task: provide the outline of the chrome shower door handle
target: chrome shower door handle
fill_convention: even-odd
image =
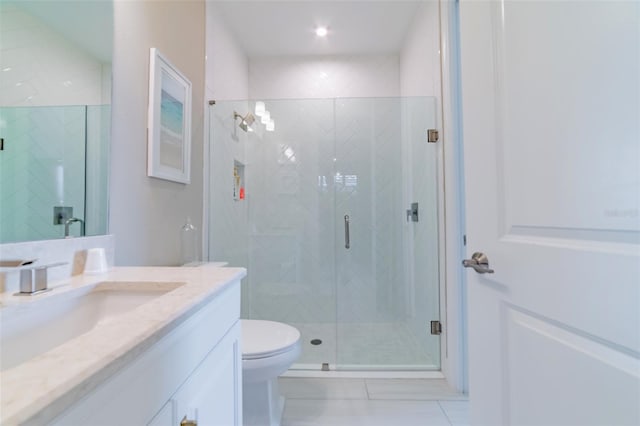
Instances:
[[[473,268],[476,272],[481,274],[488,273],[494,273],[493,269],[489,268],[489,262],[487,257],[484,253],[478,252],[474,252],[471,259],[466,259],[462,261],[462,265],[466,268]]]
[[[350,241],[349,222],[349,215],[345,215],[344,218],[345,238],[345,249],[349,249],[350,247]]]

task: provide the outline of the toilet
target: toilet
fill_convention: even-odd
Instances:
[[[296,328],[286,324],[270,321],[241,319],[242,335],[242,363],[243,385],[243,425],[248,426],[279,426],[284,406],[284,399],[278,392],[278,376],[288,370],[301,354],[300,333]]]

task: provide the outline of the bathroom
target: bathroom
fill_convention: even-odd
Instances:
[[[383,52],[368,52],[330,53],[315,62],[300,54],[286,60],[269,59],[269,46],[252,58],[234,33],[239,28],[260,28],[260,16],[268,17],[269,2],[222,2],[215,4],[200,2],[139,2],[115,1],[113,5],[112,116],[108,205],[108,232],[115,237],[97,242],[89,238],[52,242],[49,250],[44,243],[34,243],[25,255],[53,262],[59,260],[50,249],[69,260],[73,252],[96,245],[107,248],[107,256],[115,266],[165,266],[181,264],[180,229],[188,216],[202,233],[202,259],[229,261],[235,252],[228,244],[243,244],[238,235],[220,233],[231,228],[234,220],[248,219],[247,204],[223,196],[209,204],[203,194],[212,194],[216,183],[211,177],[219,171],[207,168],[226,156],[217,156],[211,131],[219,110],[232,106],[223,128],[238,137],[234,150],[253,142],[234,122],[233,109],[243,115],[255,111],[256,100],[326,98],[332,99],[426,97],[435,98],[435,127],[440,130],[441,140],[435,144],[434,162],[437,166],[434,187],[437,191],[436,222],[438,231],[438,297],[439,317],[445,331],[440,337],[440,368],[396,372],[388,376],[396,380],[404,374],[407,380],[440,380],[444,376],[450,388],[463,395],[467,390],[465,351],[465,272],[459,265],[466,253],[462,236],[464,213],[460,196],[462,159],[456,136],[461,130],[457,123],[456,88],[455,42],[456,4],[452,2],[417,2],[404,18],[403,34],[395,36],[399,43]],[[187,185],[147,177],[147,121],[149,74],[149,50],[157,46],[192,82],[192,142],[191,182]],[[339,353],[318,362],[316,377],[329,377],[339,389],[350,380],[382,380],[389,369],[380,369],[368,377],[339,369]],[[352,80],[343,84],[327,74],[325,86],[314,73],[320,66],[345,75]],[[437,410],[444,424],[456,424],[452,418],[447,419],[443,404],[432,398],[426,403],[414,405]],[[286,274],[292,264],[279,258],[278,267]],[[323,22],[301,24],[314,38],[313,29]],[[622,207],[610,215],[622,218],[631,209]],[[250,165],[243,153],[234,153],[231,158]],[[375,36],[386,41],[394,38],[380,30]],[[377,26],[368,28],[387,28],[384,13]],[[247,202],[257,194],[250,192],[251,182],[247,181]],[[276,133],[284,123],[274,114]],[[63,273],[63,269],[51,270],[51,280]],[[333,371],[321,372],[321,364],[326,362]],[[287,73],[301,70],[300,81]],[[332,36],[330,21],[326,44],[330,44]],[[403,393],[416,391],[408,384]],[[341,222],[332,225],[342,233]],[[325,7],[332,2],[317,2]],[[232,3],[240,3],[234,11]],[[216,220],[223,213],[224,221]]]

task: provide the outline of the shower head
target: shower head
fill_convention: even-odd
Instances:
[[[255,116],[250,112],[245,116],[243,116],[234,111],[234,120],[238,118],[242,119],[241,120],[239,124],[239,126],[244,132],[251,131],[251,128],[248,126],[251,126],[255,120]]]

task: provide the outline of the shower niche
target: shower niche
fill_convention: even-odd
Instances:
[[[245,165],[237,160],[234,160],[233,175],[233,199],[236,201],[245,200]]]

